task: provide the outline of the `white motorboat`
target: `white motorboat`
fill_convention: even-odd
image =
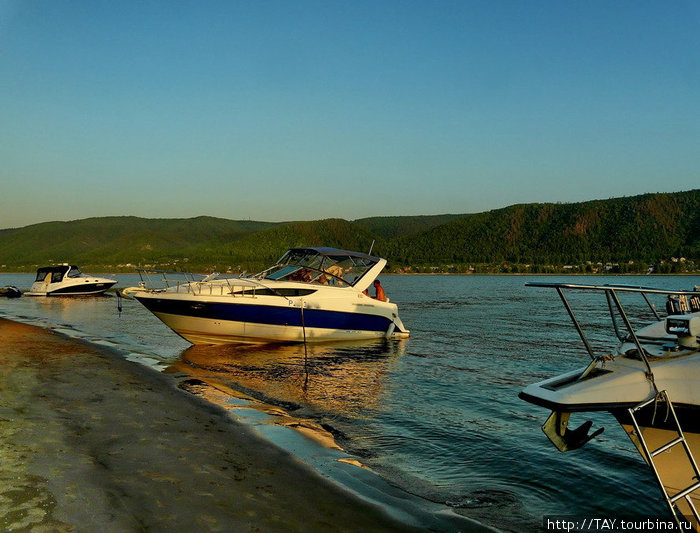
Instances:
[[[406,337],[410,334],[399,318],[397,306],[393,303],[372,298],[366,292],[386,264],[386,260],[363,253],[331,248],[292,248],[274,266],[256,275],[248,277],[222,278],[212,275],[200,281],[175,282],[166,279],[166,288],[148,288],[146,283],[123,290],[122,294],[136,299],[175,332],[193,344],[221,344],[241,342],[312,342],[390,337]]]
[[[103,293],[116,284],[117,280],[102,278],[82,273],[77,266],[64,263],[60,265],[39,268],[34,282],[29,291],[25,292],[25,296],[71,296],[98,295]]]
[[[541,429],[561,452],[579,448],[602,432],[602,428],[588,434],[593,424],[589,421],[572,430],[567,427],[572,413],[596,411],[606,411],[613,414],[651,469],[669,507],[679,526],[683,517],[697,525],[700,520],[696,509],[700,503],[700,473],[695,457],[700,456],[700,306],[700,293],[697,288],[692,291],[672,291],[616,285],[583,285],[560,283],[531,283],[527,285],[555,288],[561,298],[584,345],[592,360],[588,366],[526,387],[519,395],[522,399],[553,411]],[[591,341],[584,331],[565,295],[565,291],[595,291],[604,293],[613,328],[620,342],[614,351],[601,355],[596,354]],[[631,293],[641,294],[654,317],[653,322],[641,328],[635,326],[618,296]],[[668,316],[662,317],[649,299],[649,295],[665,296]]]

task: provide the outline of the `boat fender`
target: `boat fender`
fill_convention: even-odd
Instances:
[[[132,294],[143,291],[147,291],[146,286],[139,282],[139,286],[134,286],[125,288],[116,292],[120,293],[121,297],[127,299],[133,299]]]
[[[396,327],[396,323],[392,321],[387,330],[385,336],[386,338],[390,338],[394,332],[394,331]]]
[[[551,414],[542,426],[542,430],[552,443],[559,451],[564,452],[574,450],[580,448],[604,431],[604,428],[599,428],[591,434],[588,434],[593,424],[591,420],[585,422],[575,430],[568,430],[568,425],[570,416],[569,412],[552,411]]]

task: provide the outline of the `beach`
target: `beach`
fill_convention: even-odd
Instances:
[[[0,318],[0,464],[0,531],[242,531],[279,532],[302,531],[412,531],[413,527],[395,520],[379,507],[363,501],[333,484],[290,454],[261,439],[251,429],[233,420],[226,412],[178,389],[173,380],[126,360],[112,350],[29,325]]]

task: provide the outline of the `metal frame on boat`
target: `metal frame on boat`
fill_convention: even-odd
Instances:
[[[607,411],[613,414],[650,467],[669,507],[679,526],[682,518],[700,524],[700,472],[695,458],[700,451],[700,290],[678,291],[620,285],[588,285],[565,283],[528,283],[529,286],[554,288],[560,297],[591,359],[589,366],[526,387],[520,394],[521,399],[551,409],[552,413],[541,428],[560,452],[579,448],[602,432],[602,428],[590,433],[592,422],[586,422],[576,429],[568,429],[571,413],[591,411]],[[619,342],[613,353],[596,354],[564,291],[591,291],[604,292],[612,325]],[[620,294],[639,293],[653,314],[654,322],[636,329],[620,299]],[[665,295],[667,316],[662,317],[650,300],[649,295]]]
[[[398,316],[398,307],[393,303],[372,298],[365,293],[386,264],[385,259],[358,252],[328,248],[291,248],[275,265],[256,275],[220,278],[215,273],[197,282],[191,277],[181,282],[166,279],[166,287],[149,289],[147,283],[123,290],[122,294],[135,298],[176,333],[194,344],[220,344],[236,342],[313,342],[391,337],[407,337],[409,333]]]

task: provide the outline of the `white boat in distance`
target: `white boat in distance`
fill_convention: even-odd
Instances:
[[[592,361],[588,366],[526,387],[519,395],[522,399],[553,411],[541,429],[561,452],[579,448],[602,432],[602,428],[589,434],[592,424],[589,420],[573,431],[567,427],[572,413],[591,411],[608,411],[615,417],[651,469],[673,516],[681,528],[680,520],[684,518],[698,527],[700,502],[700,473],[696,459],[700,454],[700,291],[674,291],[618,285],[584,285],[561,283],[529,283],[530,286],[549,287],[556,289]],[[592,291],[604,293],[613,328],[620,341],[613,353],[598,355],[574,313],[564,291]],[[648,305],[647,316],[653,314],[653,323],[636,329],[618,296],[637,292]],[[662,318],[650,300],[649,295],[665,296],[667,316]]]
[[[122,294],[135,298],[164,323],[179,335],[194,344],[223,344],[241,342],[314,342],[392,337],[406,337],[410,334],[401,321],[395,304],[374,299],[363,292],[370,287],[385,265],[387,260],[362,253],[332,248],[292,248],[272,267],[251,277],[217,278],[215,273],[199,281],[176,283],[166,279],[166,288],[148,289],[145,284],[123,290]]]
[[[34,282],[29,291],[24,293],[25,296],[73,296],[98,295],[103,293],[116,284],[116,280],[83,274],[77,266],[64,263],[60,265],[39,268]]]

